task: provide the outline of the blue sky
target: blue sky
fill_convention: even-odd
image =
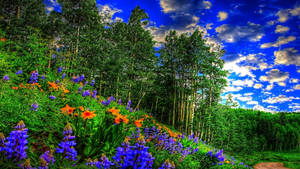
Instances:
[[[131,10],[138,5],[148,13],[150,22],[146,29],[150,30],[156,41],[163,42],[165,36],[170,29],[175,29],[180,33],[193,31],[198,28],[203,31],[207,40],[207,44],[214,46],[219,45],[227,51],[223,58],[225,61],[225,69],[230,72],[228,79],[228,86],[224,91],[222,98],[225,99],[228,93],[232,93],[235,101],[239,102],[240,107],[247,108],[252,108],[271,112],[276,111],[296,111],[300,112],[300,1],[292,0],[255,0],[247,1],[213,0],[134,0],[127,1],[120,0],[97,0],[99,11],[111,14],[112,21],[121,20],[127,22],[129,18]],[[57,11],[61,10],[59,4],[52,0],[45,1],[48,11],[56,10]]]

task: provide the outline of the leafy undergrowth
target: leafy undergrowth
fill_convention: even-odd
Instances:
[[[296,169],[300,169],[300,150],[294,150],[296,151],[280,152],[269,151],[261,152],[257,152],[249,154],[242,154],[236,155],[238,154],[234,155],[241,160],[246,160],[248,165],[254,166],[255,164],[263,162],[280,162],[284,163],[284,166],[288,168]]]
[[[150,115],[142,111],[133,111],[130,99],[125,105],[121,99],[117,100],[112,96],[105,99],[98,95],[93,80],[88,84],[83,75],[69,78],[59,68],[58,72],[45,74],[34,71],[29,74],[20,71],[3,75],[0,84],[0,135],[0,166],[7,168],[70,168],[157,168],[165,169],[170,168],[248,168],[244,164],[237,161],[232,157],[227,157],[222,150],[215,150],[193,135],[186,136],[182,133],[170,129],[157,121]]]

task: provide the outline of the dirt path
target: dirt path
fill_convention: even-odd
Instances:
[[[277,162],[262,162],[264,163],[259,163],[254,166],[254,169],[290,169],[285,167],[284,167],[283,163]]]

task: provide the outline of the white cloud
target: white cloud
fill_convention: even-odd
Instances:
[[[264,108],[264,107],[260,105],[256,105],[252,108],[255,110],[258,110],[266,112],[270,112],[273,113],[274,111],[270,109]]]
[[[292,109],[293,112],[300,112],[300,104],[298,103],[291,103],[290,105],[289,103],[289,108]]]
[[[295,16],[299,18],[300,18],[300,6],[298,5],[299,6],[295,6],[292,10],[291,8],[287,9],[282,9],[275,14],[278,16],[278,21],[281,22],[286,22],[291,16]]]
[[[228,86],[226,88],[225,86],[224,92],[233,92],[242,90],[244,88],[240,87]]]
[[[300,54],[298,54],[298,50],[297,50],[293,48],[285,48],[285,49],[277,51],[274,52],[274,56],[276,57],[275,62],[275,64],[280,64],[289,65],[293,64],[299,66],[300,64]]]
[[[230,43],[232,43],[245,39],[250,41],[255,42],[259,41],[264,35],[262,30],[262,26],[258,24],[253,24],[255,23],[248,22],[248,25],[242,26],[236,26],[232,25],[224,24],[220,26],[215,28],[215,30],[218,34],[217,37],[221,39],[220,40]]]
[[[220,12],[219,11],[217,16],[219,19],[219,21],[222,21],[227,19],[228,15],[228,13],[221,11]]]
[[[299,84],[295,86],[294,87],[295,90],[300,90],[300,84]]]
[[[254,82],[253,81],[249,79],[244,79],[246,80],[236,80],[232,81],[232,85],[237,86],[245,86],[252,87]]]
[[[296,99],[300,99],[299,97],[294,97],[292,96],[288,97],[284,95],[280,95],[276,97],[270,97],[262,101],[270,104],[281,103],[291,101]]]
[[[99,11],[99,15],[104,16],[104,22],[110,23],[113,22],[112,18],[114,14],[119,13],[123,12],[122,11],[121,9],[115,8],[109,5],[106,5],[98,4],[96,5]]]
[[[282,45],[286,44],[295,40],[296,40],[296,37],[294,36],[289,36],[287,37],[282,36],[278,37],[278,38],[276,42],[265,43],[260,46],[260,48],[264,49],[265,48],[274,47],[278,47]]]
[[[259,83],[256,83],[254,86],[255,89],[258,89],[263,87],[263,85]]]
[[[202,9],[210,9],[212,5],[210,1],[197,1],[195,4],[195,1],[183,0],[180,1],[176,0],[160,0],[160,5],[164,13],[165,13],[184,12],[196,10],[198,11]]]
[[[289,31],[289,29],[291,28],[280,25],[277,25],[276,28],[275,33],[284,33],[288,31]]]
[[[271,90],[273,88],[273,84],[276,83],[279,85],[283,86],[285,85],[285,81],[289,78],[289,73],[287,72],[281,72],[281,71],[277,69],[273,69],[268,72],[266,72],[267,76],[262,76],[258,79],[262,81],[267,81],[271,84],[267,86],[267,90]]]
[[[210,23],[206,24],[206,29],[208,29],[209,30],[213,28],[211,27],[213,24],[213,23]]]
[[[293,78],[291,78],[289,82],[292,83],[298,83],[299,79]]]
[[[258,105],[258,102],[256,101],[250,101],[246,103],[249,105]]]

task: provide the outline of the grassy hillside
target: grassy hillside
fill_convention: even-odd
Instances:
[[[57,168],[87,168],[91,167],[104,168],[198,168],[245,168],[245,164],[237,161],[232,157],[225,155],[222,150],[217,150],[207,145],[201,140],[193,135],[187,135],[171,129],[160,123],[149,114],[142,111],[131,111],[131,101],[125,102],[116,99],[112,96],[106,99],[98,95],[92,83],[88,83],[83,76],[68,78],[60,71],[46,74],[42,72],[34,71],[29,74],[21,71],[1,75],[0,88],[0,117],[1,157],[0,166],[7,168],[28,168],[32,167]]]

